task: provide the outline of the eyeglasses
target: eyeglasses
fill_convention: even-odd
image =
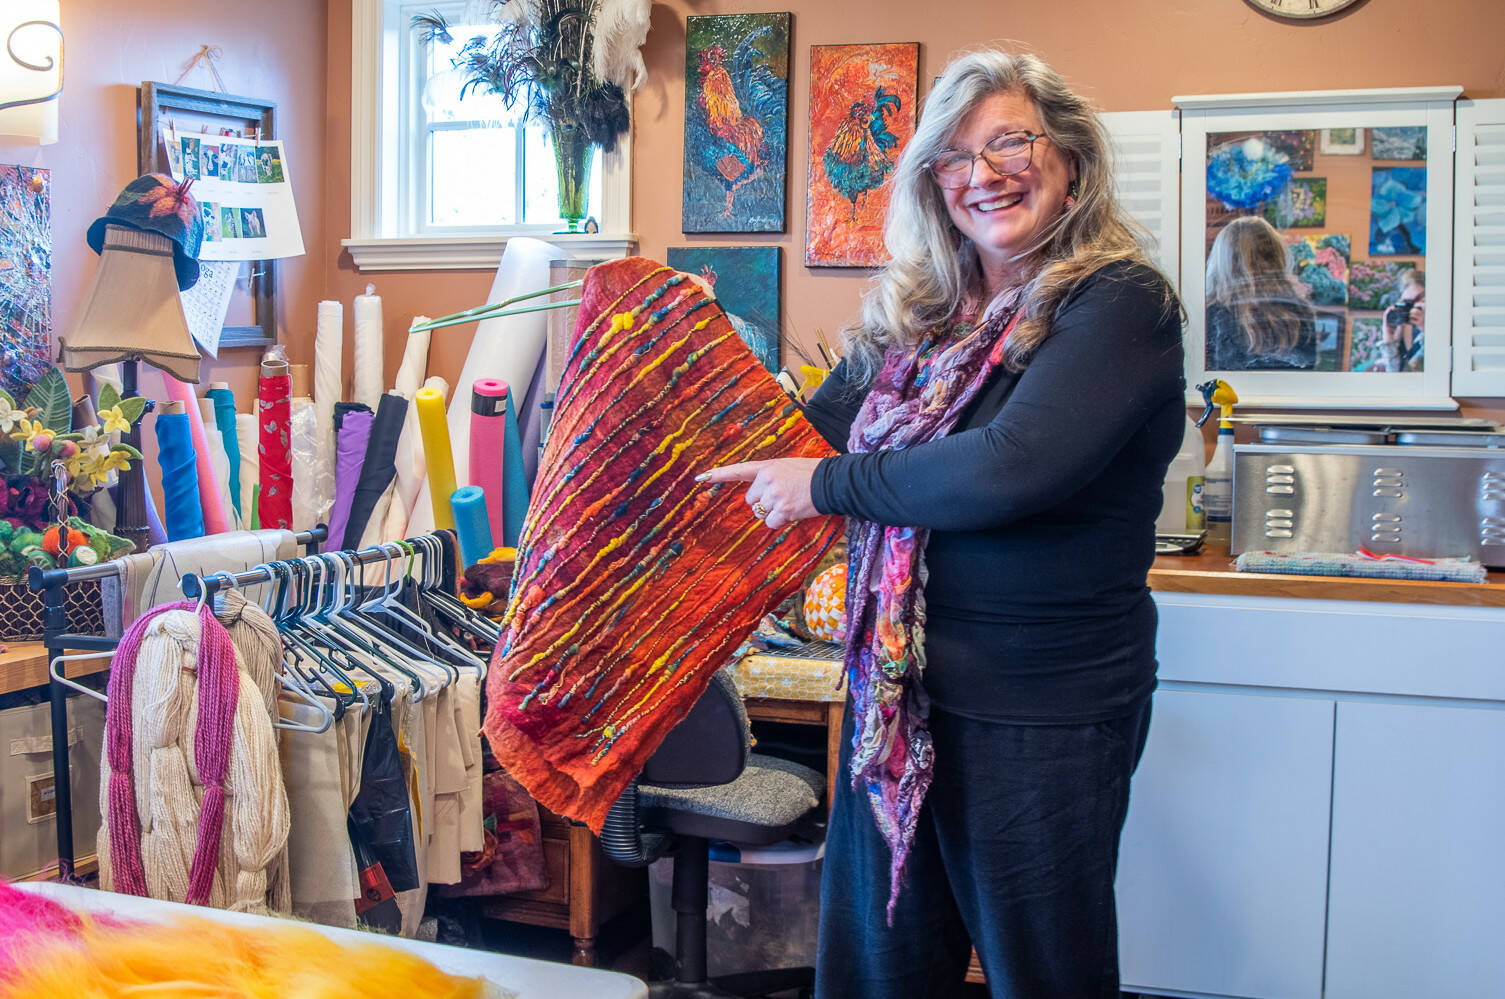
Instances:
[[[1031,166],[1034,144],[1045,135],[1026,131],[1009,131],[990,139],[979,152],[972,154],[962,150],[945,150],[925,165],[940,187],[948,189],[959,189],[970,185],[976,159],[981,157],[998,176],[1006,177],[1021,173]]]

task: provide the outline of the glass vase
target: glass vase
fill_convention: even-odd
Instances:
[[[556,164],[558,206],[561,219],[565,222],[567,232],[574,233],[579,231],[586,214],[593,149],[584,130],[573,123],[551,123],[550,130]]]

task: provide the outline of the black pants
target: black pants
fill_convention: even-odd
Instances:
[[[816,999],[927,999],[957,995],[964,980],[971,945],[977,948],[993,999],[1119,999],[1114,877],[1131,776],[1143,749],[1150,715],[1149,699],[1123,719],[1084,725],[1020,725],[976,720],[935,710],[930,720],[936,763],[934,780],[924,804],[892,927],[886,924],[890,853],[878,832],[867,800],[846,782],[852,727],[850,700],[823,874],[817,969]]]

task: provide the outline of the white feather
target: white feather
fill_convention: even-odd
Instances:
[[[652,0],[601,0],[592,25],[592,72],[598,80],[617,84],[626,93],[633,91],[646,80],[646,66],[640,51],[650,28]]]

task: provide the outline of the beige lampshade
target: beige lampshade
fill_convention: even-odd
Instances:
[[[105,364],[134,359],[145,361],[187,383],[199,382],[200,354],[190,334],[179,295],[172,241],[157,233],[110,225],[106,232],[96,273],[76,318],[67,335],[59,338],[63,367],[69,371],[83,371]]]
[[[56,142],[58,129],[58,95],[62,88],[63,37],[60,25],[58,0],[5,0],[0,6],[0,71],[0,139],[17,140],[47,144]]]

